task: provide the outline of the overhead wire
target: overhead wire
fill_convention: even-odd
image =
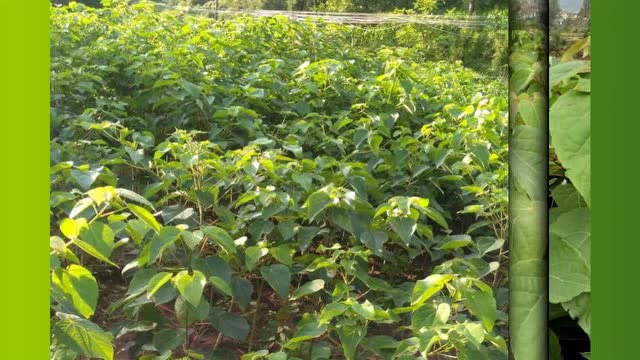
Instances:
[[[485,27],[502,28],[507,28],[506,21],[502,22],[491,21],[490,17],[479,15],[456,16],[444,15],[429,15],[365,13],[349,13],[310,11],[262,10],[238,10],[214,9],[203,7],[181,6],[172,6],[160,3],[153,4],[160,8],[212,15],[221,16],[251,16],[262,17],[285,16],[293,20],[303,20],[309,18],[313,20],[320,19],[325,22],[352,25],[374,25],[393,24],[402,25],[414,23],[427,26],[437,30],[447,31],[433,27],[437,25],[450,26],[462,28],[481,28]],[[452,32],[448,32],[454,35],[461,35]]]

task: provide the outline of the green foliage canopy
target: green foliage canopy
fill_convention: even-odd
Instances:
[[[351,359],[363,353],[387,357],[424,356],[441,353],[506,359],[505,270],[504,244],[507,197],[507,104],[504,84],[454,63],[423,61],[420,50],[391,44],[374,48],[354,39],[350,26],[290,21],[285,18],[241,18],[219,22],[174,11],[156,11],[150,3],[140,3],[130,7],[120,5],[94,10],[76,4],[52,10],[52,88],[51,193],[52,229],[51,246],[52,307],[58,315],[53,324],[52,358],[67,359],[88,356],[112,359],[111,343],[133,338],[132,356],[210,356],[212,347],[198,347],[194,331],[233,340],[246,358],[293,358],[338,351]],[[109,277],[121,277],[123,290],[109,295],[98,291]],[[223,351],[226,342],[218,340],[215,351]],[[386,326],[407,331],[382,331]]]

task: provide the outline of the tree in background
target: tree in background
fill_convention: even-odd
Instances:
[[[263,9],[268,10],[288,10],[288,6],[291,4],[291,0],[264,0],[263,3]]]
[[[590,18],[591,10],[591,1],[589,0],[584,0],[583,5],[579,13],[580,16],[586,18]]]
[[[98,8],[102,7],[101,0],[75,0],[75,2],[81,3],[87,6]],[[67,5],[74,0],[53,0],[50,2],[54,5],[65,6]]]
[[[417,12],[422,13],[428,14],[433,13],[435,9],[436,11],[438,0],[416,0],[414,6],[414,8]]]
[[[462,12],[467,14],[484,13],[497,9],[508,9],[508,0],[391,0],[387,1],[381,0],[377,1],[367,0],[156,0],[156,2],[163,3],[167,5],[191,5],[195,6],[210,5],[217,6],[221,9],[243,9],[252,10],[256,9],[275,10],[311,11],[360,12],[368,13],[381,12],[392,12],[396,10],[415,10],[416,12],[428,14],[433,13]],[[101,7],[102,0],[76,0],[76,2],[93,7]],[[581,13],[590,14],[590,0],[585,0]],[[53,5],[66,5],[73,0],[50,0]],[[551,0],[551,4],[557,4],[557,0]],[[137,2],[136,0],[130,2]]]
[[[264,4],[262,0],[219,0],[219,9],[243,10],[245,9],[248,10],[262,9]]]
[[[559,0],[549,0],[549,16],[550,22],[553,22],[556,17],[557,17],[560,10]]]
[[[381,1],[359,0],[317,0],[317,7],[324,10],[331,11],[363,12],[390,12],[397,9],[412,9],[416,0],[401,0]]]

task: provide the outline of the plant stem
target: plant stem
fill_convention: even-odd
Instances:
[[[185,315],[185,333],[184,348],[185,352],[189,347],[189,343],[188,330],[188,310]]]
[[[260,283],[258,290],[256,303],[256,307],[252,321],[251,332],[248,345],[248,352],[251,352],[253,344],[256,324],[257,319],[257,315],[259,311],[259,309],[264,281],[261,278]]]
[[[308,359],[308,360],[312,360],[313,350],[313,348],[314,342],[312,338],[310,342],[309,342]]]
[[[222,337],[222,333],[220,332],[219,332],[214,345],[213,350],[213,351],[217,350],[218,347]],[[229,312],[232,310],[233,306],[233,298],[232,300],[229,307],[227,312]]]

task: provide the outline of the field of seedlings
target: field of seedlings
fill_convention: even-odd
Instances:
[[[158,10],[150,2],[93,9],[76,3],[51,9],[51,359],[225,359],[310,360],[333,359],[507,359],[508,263],[507,231],[508,187],[507,143],[508,131],[507,79],[494,72],[474,71],[459,61],[437,60],[427,53],[437,51],[421,42],[399,44],[395,35],[410,28],[385,29],[388,39],[381,39],[374,25],[363,28],[312,20],[292,21],[284,17],[242,17],[220,20],[175,10]],[[585,205],[569,195],[570,187],[558,184],[553,197],[576,209],[558,220],[584,212]],[[579,310],[582,287],[558,299],[571,312]],[[554,149],[572,177],[570,160],[563,158],[561,142]],[[573,90],[557,99],[554,109],[578,94]],[[580,78],[575,86],[589,85]]]

